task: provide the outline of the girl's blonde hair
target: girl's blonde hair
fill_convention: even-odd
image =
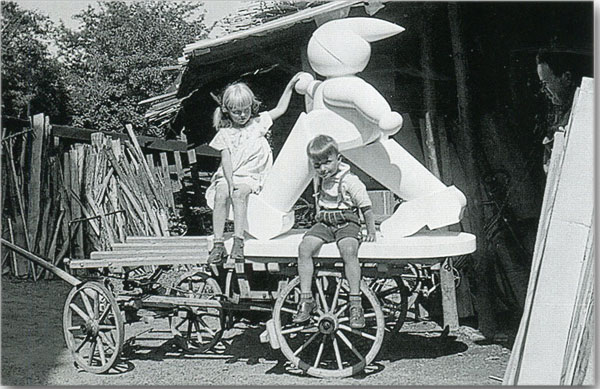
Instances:
[[[224,91],[220,100],[220,106],[215,111],[213,115],[213,126],[218,130],[225,127],[232,127],[233,123],[229,115],[228,111],[232,109],[244,108],[251,105],[251,116],[256,118],[261,103],[255,96],[251,89],[244,82],[237,82],[227,86]]]

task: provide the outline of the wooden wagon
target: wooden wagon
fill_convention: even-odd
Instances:
[[[297,248],[303,233],[302,229],[293,231],[268,241],[246,240],[245,260],[216,266],[206,262],[212,243],[212,237],[129,237],[125,243],[115,244],[111,251],[93,252],[89,259],[72,259],[66,262],[70,269],[93,269],[92,280],[82,281],[3,239],[3,244],[51,271],[74,286],[65,302],[63,324],[66,343],[77,365],[90,372],[101,373],[108,371],[118,360],[124,341],[124,325],[142,320],[147,316],[167,318],[173,335],[184,350],[191,352],[206,352],[216,345],[231,322],[232,313],[245,310],[271,312],[272,316],[267,322],[261,340],[280,350],[293,365],[310,375],[320,377],[344,377],[358,373],[373,361],[379,351],[385,335],[398,332],[405,318],[412,287],[418,285],[405,280],[412,265],[431,265],[439,267],[442,289],[444,324],[453,328],[458,324],[452,275],[452,259],[475,251],[475,238],[472,234],[446,231],[426,231],[401,239],[363,243],[358,251],[362,271],[361,290],[367,326],[359,330],[349,327],[347,314],[349,287],[343,276],[342,262],[335,244],[325,244],[316,256],[314,290],[319,307],[308,323],[294,324],[291,320],[300,297],[296,263]],[[230,238],[225,244],[230,250]]]

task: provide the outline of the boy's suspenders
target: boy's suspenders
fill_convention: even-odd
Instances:
[[[313,196],[315,201],[315,216],[319,211],[319,205],[320,185],[320,180],[319,176],[315,174],[313,177],[313,188],[314,192]]]
[[[313,186],[315,201],[315,210],[317,214],[320,210],[318,205],[320,194],[320,187],[321,181],[318,175],[313,176]],[[342,183],[344,178],[351,170],[347,170],[340,176],[338,184],[338,188],[337,201],[338,204],[343,203],[352,207],[352,204],[347,204],[344,200],[343,194]]]

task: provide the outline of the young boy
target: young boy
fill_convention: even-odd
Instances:
[[[349,171],[349,166],[341,161],[337,144],[333,138],[325,135],[319,135],[310,141],[307,147],[307,153],[320,181],[317,196],[318,211],[316,215],[316,223],[304,236],[299,246],[298,261],[298,270],[300,279],[301,297],[297,312],[293,318],[293,322],[300,323],[307,321],[316,307],[311,290],[314,269],[313,256],[324,243],[336,242],[344,263],[345,274],[349,284],[350,292],[349,323],[352,328],[363,328],[365,324],[364,312],[361,304],[360,287],[361,271],[357,255],[361,237],[361,229],[358,209],[362,211],[367,227],[367,236],[362,240],[370,242],[377,240],[371,202],[364,184],[353,174]]]

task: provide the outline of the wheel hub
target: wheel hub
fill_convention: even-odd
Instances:
[[[323,334],[330,334],[334,332],[337,328],[337,321],[334,316],[329,315],[325,315],[321,317],[320,316],[318,323],[318,327],[319,331]]]
[[[85,331],[86,335],[93,337],[97,336],[99,332],[99,325],[98,321],[94,320],[89,320],[82,326],[82,330]]]

